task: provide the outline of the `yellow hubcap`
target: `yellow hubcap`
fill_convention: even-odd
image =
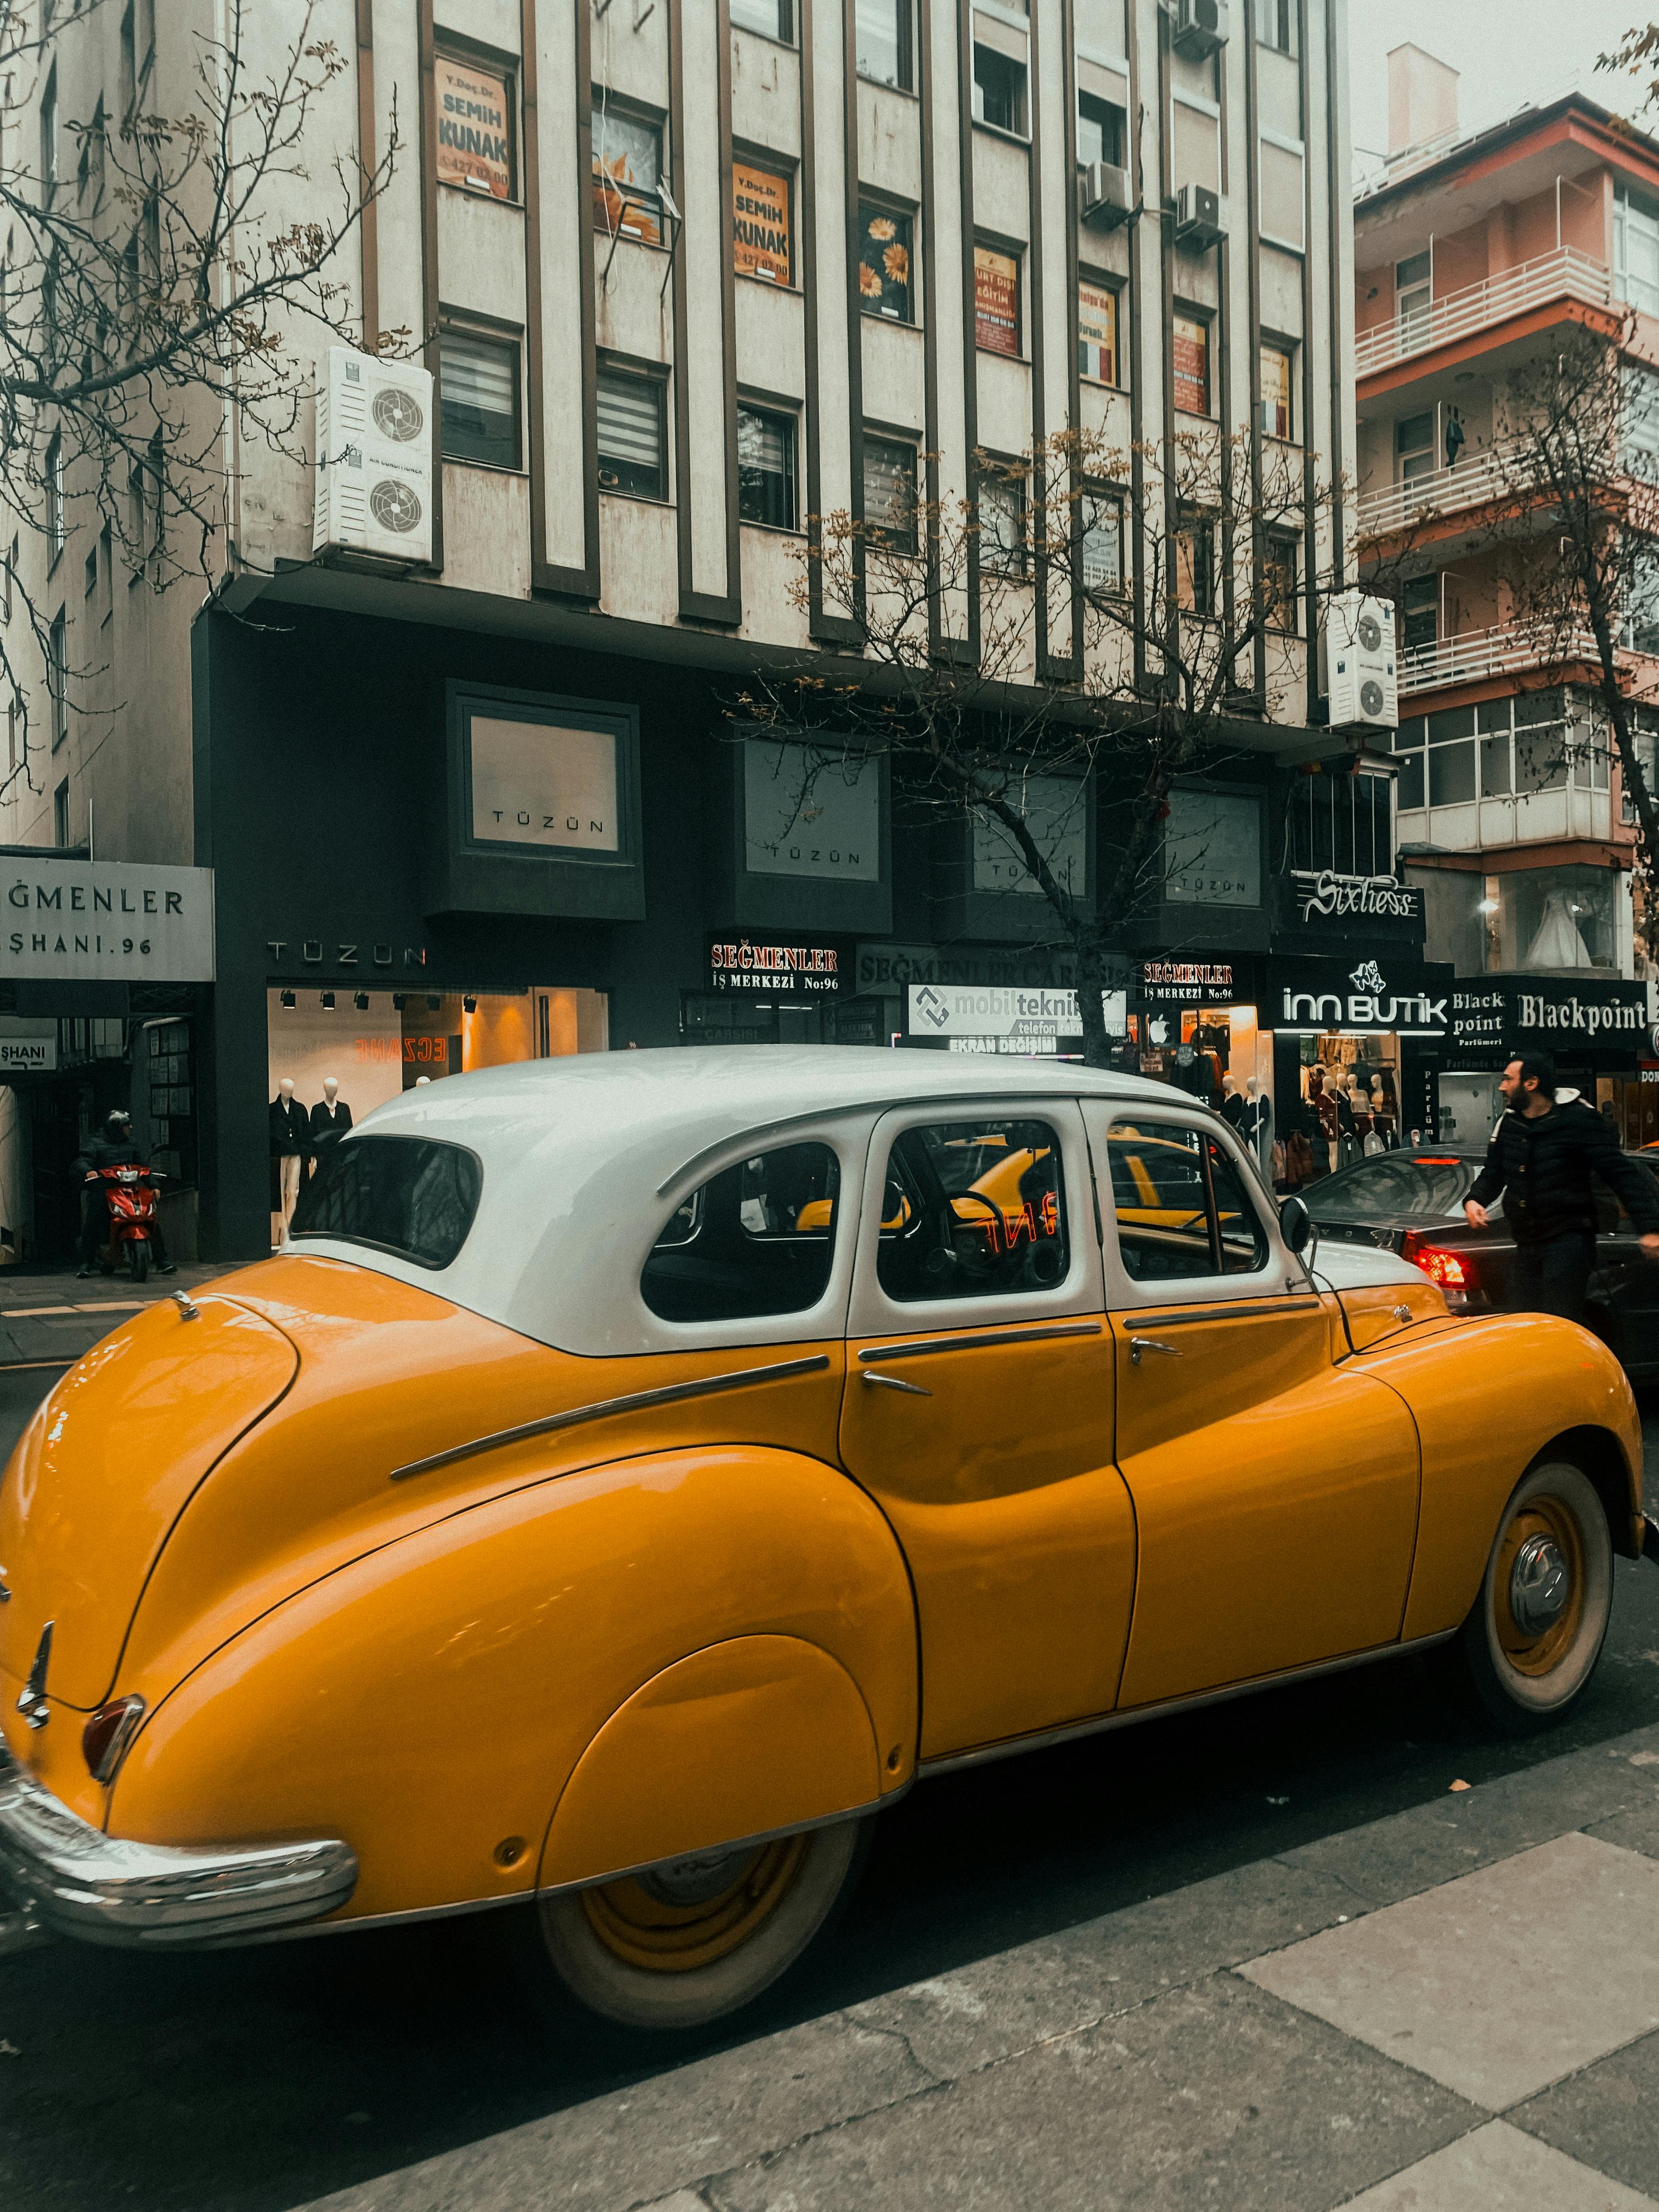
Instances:
[[[1547,1674],[1574,1645],[1582,1623],[1585,1577],[1583,1542],[1577,1518],[1563,1501],[1548,1495],[1528,1499],[1505,1530],[1493,1582],[1497,1636],[1508,1662],[1519,1673],[1535,1677]]]
[[[729,1856],[706,1856],[639,1877],[626,1877],[581,1893],[582,1905],[593,1932],[612,1954],[632,1966],[652,1972],[677,1972],[709,1966],[742,1947],[769,1920],[792,1888],[805,1856],[806,1838],[798,1836]]]

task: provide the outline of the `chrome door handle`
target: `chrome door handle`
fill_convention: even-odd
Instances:
[[[924,1387],[897,1377],[866,1369],[861,1372],[860,1380],[866,1386],[882,1388],[912,1395],[929,1396],[934,1394]]]
[[[1131,1336],[1129,1340],[1131,1365],[1139,1365],[1144,1353],[1152,1352],[1171,1357],[1182,1357],[1179,1348],[1156,1340],[1138,1336]]]

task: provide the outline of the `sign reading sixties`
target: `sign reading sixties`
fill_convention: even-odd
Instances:
[[[1301,919],[1305,924],[1316,919],[1340,920],[1356,918],[1414,922],[1424,919],[1424,895],[1420,888],[1402,885],[1391,877],[1367,877],[1337,873],[1328,869],[1316,873],[1297,871],[1294,874],[1295,892]]]
[[[844,988],[844,962],[839,946],[795,939],[714,939],[708,945],[710,988],[716,992],[738,992],[767,1000],[783,999],[813,1000],[840,993]]]
[[[6,923],[0,930],[0,976],[27,979],[192,982],[215,980],[213,872],[209,869],[43,859],[40,863],[15,866],[3,892]]]

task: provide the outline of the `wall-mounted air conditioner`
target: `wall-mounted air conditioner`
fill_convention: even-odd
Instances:
[[[433,379],[428,370],[410,362],[382,361],[343,346],[329,349],[316,398],[316,487],[313,552],[333,550],[362,552],[404,562],[429,562],[432,557],[433,451]]]
[[[1174,0],[1172,40],[1176,51],[1193,58],[1208,56],[1226,43],[1228,37],[1228,11],[1226,0]]]
[[[1334,595],[1326,607],[1321,630],[1322,684],[1328,702],[1328,721],[1333,728],[1395,728],[1399,721],[1395,612],[1391,604],[1356,589]]]
[[[1217,191],[1200,184],[1182,185],[1176,196],[1175,233],[1176,244],[1188,250],[1204,250],[1218,243],[1226,236],[1225,206]]]
[[[1107,230],[1126,221],[1133,209],[1128,170],[1107,163],[1092,163],[1080,172],[1078,179],[1079,219],[1085,223]]]

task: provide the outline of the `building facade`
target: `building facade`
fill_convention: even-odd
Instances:
[[[1645,377],[1659,356],[1659,148],[1581,93],[1529,106],[1490,128],[1459,131],[1456,72],[1409,45],[1390,55],[1391,155],[1359,191],[1355,214],[1358,524],[1363,566],[1399,588],[1401,725],[1395,742],[1402,872],[1425,898],[1430,953],[1456,968],[1460,1020],[1441,1073],[1442,1133],[1475,1139],[1492,1125],[1498,1071],[1514,1050],[1553,1049],[1565,1074],[1613,1113],[1631,1142],[1659,1136],[1659,1089],[1641,1080],[1640,1060],[1652,1057],[1632,893],[1633,830],[1605,719],[1593,693],[1594,643],[1552,638],[1546,652],[1514,595],[1507,539],[1549,525],[1514,511],[1504,495],[1539,359],[1559,351],[1565,332],[1587,330],[1628,347],[1627,374]],[[1655,672],[1645,635],[1630,634],[1623,661],[1632,697],[1650,696]]]
[[[1173,794],[1162,890],[1123,936],[1123,1048],[1152,1072],[1292,1089],[1355,1010],[1378,1041],[1347,1057],[1388,1068],[1395,1125],[1431,1119],[1401,1059],[1434,1024],[1380,1013],[1432,999],[1419,899],[1395,881],[1394,763],[1322,726],[1313,632],[1353,519],[1315,492],[1352,467],[1351,212],[1342,0],[328,0],[318,19],[351,65],[327,91],[315,131],[370,172],[398,134],[392,174],[338,269],[363,349],[422,363],[433,379],[429,559],[315,542],[319,451],[238,447],[206,592],[112,573],[86,488],[68,484],[62,546],[21,545],[32,592],[64,607],[69,705],[9,787],[4,840],[64,887],[112,864],[191,871],[211,901],[210,952],[112,975],[89,955],[0,957],[0,996],[17,1031],[56,1030],[57,1068],[15,1073],[10,1237],[44,1255],[64,1246],[63,1167],[92,1115],[118,1096],[180,1186],[173,1218],[205,1256],[254,1255],[280,1233],[271,1106],[285,1078],[308,1110],[331,1075],[356,1118],[421,1078],[558,1052],[739,1040],[1066,1046],[1067,964],[1043,905],[982,824],[919,817],[884,761],[817,785],[809,817],[788,744],[745,732],[739,697],[758,667],[856,675],[856,638],[825,598],[811,553],[819,515],[901,527],[913,502],[975,498],[985,455],[1007,465],[1070,427],[1132,454],[1193,431],[1281,447],[1308,485],[1274,696],[1243,696],[1209,773]],[[197,6],[67,20],[54,33],[57,114],[91,113],[134,46],[135,98],[186,106]],[[1161,552],[1122,522],[1127,484],[1100,486],[1099,588],[1130,592]],[[1067,617],[1043,609],[1030,678],[1052,678]],[[1058,834],[1091,866],[1094,793]],[[331,338],[293,332],[319,384]],[[249,32],[280,58],[277,22]],[[330,165],[307,140],[313,191]]]

